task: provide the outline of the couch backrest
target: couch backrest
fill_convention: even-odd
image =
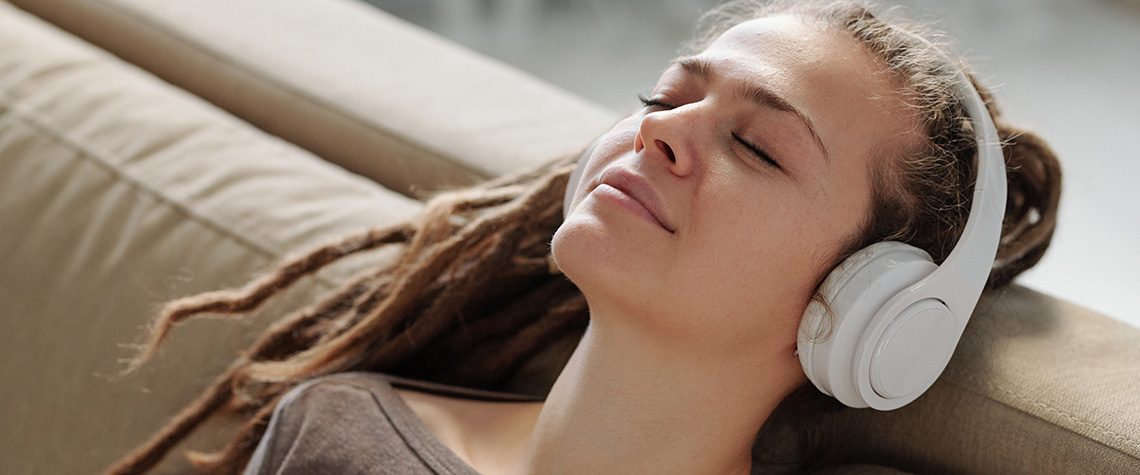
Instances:
[[[332,162],[408,196],[423,196],[423,191],[464,185],[577,152],[614,122],[617,114],[538,80],[514,68],[467,50],[356,0],[103,0],[10,0],[32,12],[275,135],[280,136]]]

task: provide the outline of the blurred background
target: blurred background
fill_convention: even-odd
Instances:
[[[1058,228],[1051,248],[1039,265],[1019,278],[1021,284],[1062,298],[1140,327],[1140,312],[1132,294],[1140,291],[1140,120],[1140,0],[896,0],[883,5],[895,5],[953,37],[982,80],[993,88],[1008,117],[1046,137],[1060,157],[1066,174]],[[709,0],[361,0],[619,112],[637,107],[636,93],[649,93],[663,67],[689,36],[696,16],[720,2]]]

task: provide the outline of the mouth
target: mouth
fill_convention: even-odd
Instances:
[[[645,178],[631,171],[621,168],[613,167],[604,171],[595,190],[605,194],[613,195],[635,213],[639,214],[654,222],[670,233],[675,233],[675,229],[668,220],[665,214],[663,205],[657,193]]]

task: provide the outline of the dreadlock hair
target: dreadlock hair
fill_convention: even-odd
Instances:
[[[346,237],[293,259],[241,289],[213,292],[173,301],[158,314],[132,370],[152,355],[175,324],[205,313],[246,315],[302,278],[345,256],[387,246],[404,247],[396,262],[352,280],[315,305],[279,319],[227,368],[202,394],[145,443],[110,467],[109,474],[145,473],[208,418],[221,413],[245,419],[229,444],[214,454],[188,453],[193,464],[212,473],[239,473],[252,454],[281,395],[305,380],[331,373],[364,370],[487,389],[504,389],[521,367],[552,342],[579,336],[589,319],[585,299],[572,284],[551,267],[549,241],[562,220],[562,197],[574,161],[568,157],[531,171],[506,176],[469,189],[443,193],[430,200],[418,218]],[[870,243],[894,238],[922,248],[940,263],[957,242],[968,213],[974,175],[974,139],[959,99],[951,90],[953,71],[963,64],[947,64],[942,55],[913,35],[930,33],[908,22],[880,20],[865,4],[841,2],[764,4],[738,0],[708,12],[698,23],[698,34],[688,49],[699,51],[728,28],[745,20],[785,13],[849,34],[885,65],[886,73],[897,77],[904,98],[918,110],[928,139],[915,149],[880,151],[882,157],[870,172],[874,182],[871,210],[861,233],[835,259],[835,264]],[[986,286],[1000,288],[1041,258],[1053,234],[1060,191],[1060,168],[1056,156],[1039,137],[1009,125],[992,102],[989,92],[974,81],[997,125],[1007,163],[1008,197],[998,254]],[[836,406],[805,386],[784,401],[761,431],[760,438],[772,439],[792,421],[804,426],[804,416]],[[566,352],[549,362],[555,374],[569,356]],[[801,434],[801,446],[819,445],[810,431]],[[550,379],[531,387],[540,393],[554,381]]]
[[[389,266],[361,276],[341,287],[316,305],[294,313],[273,324],[197,398],[148,441],[112,466],[108,473],[142,473],[154,467],[175,445],[215,414],[232,414],[247,420],[228,445],[215,454],[188,453],[191,463],[213,473],[238,473],[244,467],[265,430],[279,397],[308,378],[344,371],[375,371],[480,388],[500,389],[529,357],[555,340],[584,331],[587,319],[586,301],[569,281],[550,267],[549,240],[561,222],[562,196],[573,162],[563,159],[536,171],[511,175],[465,190],[443,193],[428,202],[420,215],[407,222],[352,235],[310,251],[240,289],[212,292],[169,302],[160,312],[131,370],[151,356],[175,324],[204,313],[246,315],[305,276],[347,256],[384,246],[403,245],[402,256]]]

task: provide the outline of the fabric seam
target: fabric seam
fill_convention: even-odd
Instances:
[[[202,215],[183,202],[159,191],[114,165],[99,152],[90,147],[85,147],[78,141],[42,120],[36,113],[14,102],[10,102],[7,106],[8,113],[0,116],[6,115],[45,134],[55,142],[75,152],[78,159],[95,164],[109,173],[117,180],[166,205],[183,215],[188,219],[231,239],[246,248],[274,261],[282,259],[283,254],[278,253],[265,246],[217,221]],[[311,277],[330,287],[335,287],[334,283],[315,273]]]
[[[1134,449],[1140,450],[1140,442],[1126,435],[1108,429],[1090,421],[1075,416],[1041,401],[1036,401],[1011,390],[998,387],[992,384],[978,382],[984,389],[1006,395],[1019,402],[1043,409],[1050,413],[1089,429],[1098,434],[1120,442]],[[1119,447],[1115,447],[1100,440],[1090,438],[1068,427],[1061,426],[1050,422],[1040,416],[1014,404],[994,398],[985,392],[965,385],[955,381],[947,381],[948,383],[986,399],[995,401],[1005,406],[1023,413],[1028,414],[1037,419],[1081,436],[1086,439],[1111,448],[1129,457],[1140,460],[1136,454],[1127,453]]]
[[[452,465],[450,460],[432,450],[421,451],[415,449],[409,438],[414,436],[418,439],[422,439],[427,436],[423,434],[405,433],[403,429],[409,424],[422,426],[424,422],[417,420],[411,421],[407,420],[408,415],[402,414],[398,409],[394,415],[391,408],[387,407],[371,389],[351,380],[334,380],[341,384],[345,384],[366,392],[377,406],[394,425],[395,430],[398,435],[417,457],[434,472],[442,471],[448,474],[461,475],[462,469]],[[443,444],[437,440],[417,440],[414,445],[426,445],[428,450],[434,443]],[[394,392],[395,390],[388,381],[384,379],[384,384],[388,385]],[[394,393],[392,396],[399,398],[400,396]],[[399,419],[399,424],[394,420]]]
[[[105,5],[93,4],[111,16],[118,15],[129,19],[140,28],[158,37],[166,37],[190,50],[219,62],[234,70],[243,71],[259,83],[271,88],[275,88],[303,101],[318,109],[329,111],[363,128],[391,139],[413,149],[423,150],[432,156],[439,157],[439,163],[458,168],[459,172],[489,179],[493,174],[449,158],[444,152],[435,149],[425,142],[410,140],[403,135],[394,133],[356,115],[348,113],[326,100],[301,89],[291,86],[260,70],[236,61],[230,56],[190,39],[187,35],[177,32],[163,19],[151,17],[133,10],[111,8]],[[196,96],[202,97],[178,84],[172,79],[163,79],[167,82],[192,93]],[[123,60],[157,76],[155,71],[124,59]],[[239,115],[229,109],[222,108],[245,121],[245,117]],[[221,108],[211,100],[206,101]],[[167,26],[166,30],[156,25]],[[84,35],[84,41],[91,41]]]

